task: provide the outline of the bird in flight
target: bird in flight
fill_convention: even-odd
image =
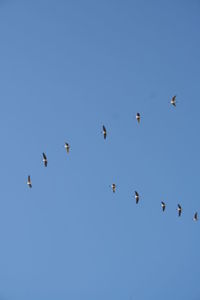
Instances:
[[[140,122],[140,113],[137,113],[136,115],[136,119],[139,124]]]
[[[178,204],[178,209],[177,207],[178,213],[179,218],[180,217],[182,212],[182,208],[180,204]]]
[[[107,135],[107,131],[104,125],[103,125],[102,129],[103,128],[102,134],[103,132],[104,139],[106,139]]]
[[[32,188],[32,184],[31,180],[30,175],[28,175],[28,179],[27,184],[30,188]]]
[[[114,182],[111,186],[113,193],[115,193],[116,189],[116,184]]]
[[[43,162],[45,167],[47,167],[47,162],[48,164],[47,158],[45,153],[41,154],[43,155]]]
[[[135,196],[136,204],[138,204],[139,200],[139,194],[136,190],[135,192]]]
[[[172,98],[170,103],[175,107],[176,107],[176,96],[175,94]]]
[[[67,152],[68,153],[69,153],[70,147],[71,146],[67,143],[66,142],[64,146]]]
[[[193,218],[194,221],[198,221],[198,213],[196,211]]]
[[[165,203],[162,201],[161,203],[162,211],[164,212],[166,207]]]

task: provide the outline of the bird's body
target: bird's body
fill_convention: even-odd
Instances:
[[[198,221],[198,213],[196,211],[193,218],[194,221]]]
[[[173,96],[170,103],[175,107],[176,107],[176,96],[177,95]]]
[[[161,205],[163,212],[165,211],[166,206],[164,202],[162,200]]]
[[[47,167],[48,162],[47,159],[46,154],[45,153],[41,154],[43,155],[43,162],[45,167]]]
[[[113,193],[115,193],[116,189],[116,184],[114,182],[111,186]]]
[[[67,152],[68,153],[69,153],[70,147],[71,146],[67,143],[66,142],[64,146]]]
[[[139,200],[139,194],[136,190],[135,192],[135,196],[136,204],[138,204]]]
[[[182,208],[180,204],[178,204],[178,209],[177,207],[178,213],[179,218],[180,217],[182,212]]]
[[[102,132],[103,134],[105,140],[107,136],[107,131],[104,125],[102,126],[103,130]]]
[[[27,184],[30,188],[32,188],[32,184],[31,180],[30,175],[28,175],[28,179]]]
[[[140,113],[137,113],[136,115],[136,119],[139,124],[140,122],[140,118],[141,120]]]

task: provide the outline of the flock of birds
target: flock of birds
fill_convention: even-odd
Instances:
[[[45,167],[47,167],[48,163],[47,157],[45,153],[43,153],[43,162]],[[103,124],[102,131],[104,139],[106,139],[107,135],[107,131],[105,126]],[[136,190],[135,192],[135,196],[136,204],[140,203],[139,202],[140,197],[138,192]],[[176,106],[176,96],[177,95],[173,96],[170,102],[175,108]],[[177,205],[178,216],[180,217],[182,213],[182,208],[180,204]],[[31,176],[29,174],[27,184],[30,187],[28,188],[32,188]],[[71,146],[67,143],[66,142],[64,146],[65,148],[67,153],[69,153],[70,147]],[[110,186],[114,194],[116,191],[116,184],[114,183],[110,185]],[[161,207],[163,212],[165,211],[166,207],[166,206],[165,202],[161,201]],[[139,124],[141,119],[140,113],[137,113],[136,115],[136,119]],[[198,221],[198,214],[196,211],[193,217],[193,219],[194,221]]]

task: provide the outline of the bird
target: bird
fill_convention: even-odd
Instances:
[[[163,212],[165,211],[166,206],[164,202],[162,200],[161,205]]]
[[[115,193],[116,189],[116,184],[114,182],[111,186],[113,193]]]
[[[198,221],[198,213],[196,211],[193,218],[194,221]]]
[[[175,94],[172,98],[170,103],[175,107],[176,107],[176,96]]]
[[[179,218],[180,217],[182,212],[182,208],[180,204],[178,204],[178,209],[177,207],[178,213]]]
[[[135,196],[136,204],[138,204],[139,200],[139,194],[136,190],[135,192]]]
[[[66,142],[64,146],[67,152],[68,153],[69,153],[70,147],[71,146],[67,143]]]
[[[140,113],[137,113],[136,115],[136,119],[138,122],[139,124],[140,122]]]
[[[30,175],[28,175],[28,179],[27,184],[30,188],[32,188],[32,184],[31,180]]]
[[[47,158],[45,153],[41,154],[43,155],[43,158],[44,166],[47,167],[47,162],[48,164]]]
[[[107,131],[104,125],[102,126],[103,130],[102,132],[103,134],[105,140],[107,136]]]

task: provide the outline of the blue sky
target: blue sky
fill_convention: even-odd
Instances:
[[[60,299],[80,300],[186,299],[197,300],[200,296],[199,276],[200,224],[192,221],[194,211],[200,211],[199,196],[200,143],[199,138],[200,121],[199,116],[200,107],[199,96],[200,64],[199,60],[200,46],[200,1],[90,1],[10,1],[0,1],[0,103],[1,153],[0,193],[0,300],[47,300]],[[42,166],[42,152],[46,153],[49,163],[47,169]],[[141,200],[136,207],[134,196],[135,189],[141,194]],[[108,135],[105,142],[101,133],[103,123],[107,127]],[[169,100],[177,93],[177,108],[172,107]],[[179,202],[183,208],[182,218],[178,218],[176,209]],[[33,189],[29,189],[26,183],[28,174],[32,176]],[[65,141],[71,145],[71,153],[67,155],[64,148]],[[118,187],[114,195],[109,187],[114,181]],[[166,201],[166,212],[162,214],[160,201]],[[137,124],[135,116],[138,111],[141,115],[141,125]]]

